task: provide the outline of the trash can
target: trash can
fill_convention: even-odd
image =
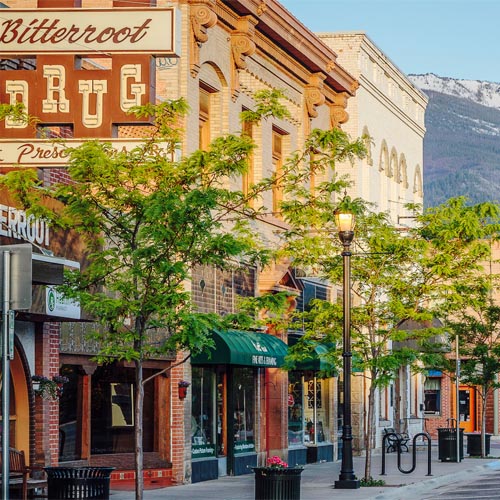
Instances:
[[[300,486],[302,467],[284,468],[254,467],[253,470],[255,474],[255,500],[300,500]]]
[[[460,450],[460,457],[457,461],[457,428],[438,428],[438,458],[443,462],[447,461],[454,462],[458,462],[463,459],[463,441],[464,429],[460,428],[459,432],[460,438],[459,448]]]
[[[467,439],[467,454],[470,456],[481,456],[481,433],[466,433]],[[491,434],[485,432],[485,456],[488,456],[490,452],[490,442]]]
[[[116,468],[112,467],[44,467],[47,474],[47,480],[48,498],[52,500],[73,499],[101,499],[108,500],[110,488],[110,474]]]

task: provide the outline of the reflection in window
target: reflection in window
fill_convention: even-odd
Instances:
[[[191,440],[193,445],[210,445],[214,443],[214,374],[212,370],[208,368],[198,367],[192,367],[192,406],[191,429]]]
[[[254,451],[254,408],[255,402],[254,379],[253,368],[235,368],[233,374],[233,381],[234,421],[234,433],[235,453],[240,453]]]
[[[288,436],[289,446],[302,445],[304,437],[304,422],[303,399],[303,386],[302,377],[300,372],[289,372],[289,379],[288,402]]]
[[[132,384],[126,383],[110,383],[111,391],[111,401],[112,427],[134,426],[133,389]]]

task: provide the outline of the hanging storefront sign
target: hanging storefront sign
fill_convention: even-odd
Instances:
[[[0,17],[0,55],[14,55],[18,57],[23,54],[69,53],[73,54],[98,53],[143,53],[169,55],[180,55],[177,30],[177,11],[173,8],[135,9],[78,9],[47,10],[41,9],[29,10],[2,9]]]
[[[65,298],[55,287],[47,286],[46,289],[46,314],[50,316],[55,316],[74,319],[80,319],[81,316],[81,312],[79,303],[70,299]]]

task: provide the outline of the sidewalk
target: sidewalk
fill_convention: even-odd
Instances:
[[[335,490],[332,485],[338,479],[341,463],[337,462],[306,465],[302,474],[301,487],[301,500],[369,500],[418,500],[426,493],[438,487],[462,480],[470,475],[476,476],[479,472],[491,469],[500,470],[500,458],[481,459],[464,457],[461,463],[439,462],[437,446],[432,446],[431,476],[427,476],[427,451],[417,451],[417,465],[414,473],[406,474],[399,472],[397,465],[397,454],[391,453],[386,455],[386,476],[381,475],[381,454],[372,455],[372,478],[383,479],[387,484],[383,487],[364,487],[357,490]],[[254,500],[254,475],[250,474],[236,477],[222,477],[217,480],[146,491],[144,495],[145,500],[178,499]],[[111,500],[126,500],[135,498],[134,492],[111,491]],[[354,469],[357,476],[363,477],[365,457],[354,457]],[[411,468],[412,453],[402,453],[401,466],[405,471]],[[491,445],[491,456],[500,457],[500,442],[495,440]]]

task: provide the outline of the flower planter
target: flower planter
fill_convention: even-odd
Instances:
[[[182,400],[186,398],[187,394],[187,390],[188,388],[184,386],[180,386],[178,387],[178,391],[179,399],[181,399]]]
[[[264,467],[254,467],[253,470],[255,474],[255,500],[300,500],[300,486],[301,474],[304,468],[298,467],[286,468]]]

